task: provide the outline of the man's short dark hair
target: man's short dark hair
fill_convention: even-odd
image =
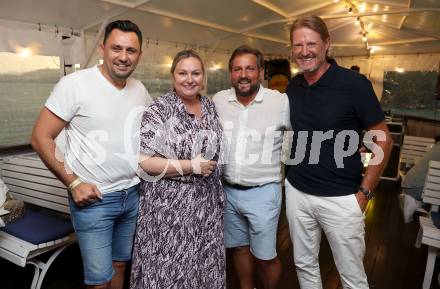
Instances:
[[[114,29],[116,29],[120,30],[124,32],[132,32],[136,33],[137,36],[139,41],[140,46],[142,46],[142,33],[137,25],[129,20],[117,20],[110,23],[106,26],[105,31],[103,42],[105,44],[106,41],[109,36]]]
[[[257,60],[257,65],[260,70],[264,67],[264,59],[263,55],[260,51],[256,49],[246,45],[242,45],[234,50],[230,58],[229,63],[229,69],[231,72],[232,68],[232,63],[235,58],[241,55],[248,54],[252,54],[256,56]]]
[[[350,69],[355,71],[360,72],[360,67],[356,65],[352,65],[350,68]]]

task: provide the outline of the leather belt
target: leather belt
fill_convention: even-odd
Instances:
[[[228,182],[224,181],[223,182],[224,184],[232,188],[240,190],[247,190],[259,187],[259,185],[253,186],[247,186],[236,184],[232,184]]]

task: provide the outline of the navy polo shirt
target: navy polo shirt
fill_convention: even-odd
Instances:
[[[338,66],[334,60],[329,60],[330,66],[317,82],[309,86],[302,74],[295,76],[290,82],[286,90],[289,99],[291,122],[294,134],[292,143],[291,160],[295,162],[289,169],[287,179],[297,189],[305,193],[322,196],[339,196],[351,194],[357,192],[362,180],[362,169],[361,156],[357,149],[362,139],[362,131],[384,120],[384,115],[370,82],[365,76],[354,71]]]

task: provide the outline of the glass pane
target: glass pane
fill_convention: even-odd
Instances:
[[[212,96],[216,93],[222,90],[230,88],[230,80],[229,71],[226,69],[209,69],[208,67],[207,76],[207,95]]]
[[[382,107],[384,111],[389,111],[394,114],[419,117],[427,119],[440,120],[440,111],[438,107],[437,92],[438,73],[435,71],[409,71],[405,72],[389,71],[384,71],[383,89],[383,93],[381,101]]]
[[[33,126],[38,115],[53,88],[54,84],[58,81],[60,76],[59,63],[59,57],[29,55],[25,57],[17,54],[11,53],[0,52],[0,148],[26,144],[28,144]]]

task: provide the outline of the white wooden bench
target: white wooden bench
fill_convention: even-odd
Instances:
[[[436,258],[438,250],[440,247],[440,229],[437,228],[430,217],[420,216],[420,229],[417,243],[418,241],[428,246],[428,253],[423,285],[422,289],[429,289],[431,282]],[[440,204],[440,162],[436,161],[430,161],[429,165],[428,174],[426,178],[423,194],[423,202],[431,204],[431,212],[437,212]]]
[[[17,199],[22,200],[26,203],[31,204],[51,210],[51,216],[55,218],[57,214],[61,217],[69,217],[69,208],[66,188],[46,167],[35,153],[30,154],[24,154],[7,158],[2,162],[1,173],[3,180],[9,188],[12,196]],[[24,268],[28,264],[33,265],[35,269],[31,289],[40,289],[44,278],[50,266],[58,255],[67,247],[75,241],[75,234],[71,232],[57,239],[38,244],[34,244],[12,235],[4,231],[0,231],[0,257],[6,259]],[[44,262],[35,257],[50,251],[50,257]]]
[[[436,141],[432,138],[429,138],[405,135],[403,141],[400,157],[400,166],[401,172],[405,173],[409,169],[422,157],[432,148]]]

